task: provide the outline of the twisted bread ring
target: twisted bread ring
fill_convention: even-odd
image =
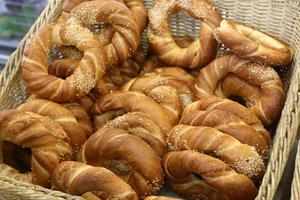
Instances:
[[[164,170],[168,179],[168,183],[174,191],[182,195],[187,196],[192,199],[213,199],[248,200],[253,200],[257,194],[257,189],[252,181],[244,175],[237,173],[225,163],[215,158],[194,151],[186,150],[187,151],[171,152],[167,153],[164,157],[163,164]]]
[[[141,0],[118,0],[116,1],[122,2],[131,10],[134,15],[137,22],[138,27],[140,32],[142,32],[145,28],[147,24],[148,19],[147,14],[147,10],[144,5],[144,2]],[[77,6],[83,2],[91,1],[89,0],[66,0],[63,5],[62,10],[65,12],[69,12]]]
[[[142,198],[151,194],[155,194],[159,191],[163,184],[164,175],[161,166],[159,157],[155,153],[143,140],[136,136],[128,134],[128,132],[122,129],[116,128],[105,128],[99,130],[90,137],[84,145],[79,155],[79,160],[88,164],[102,166],[112,171],[123,178],[137,193]]]
[[[256,151],[252,149],[247,145],[241,143],[230,135],[224,134],[213,128],[202,126],[195,127],[186,125],[177,125],[169,132],[168,141],[169,150],[170,149],[174,151],[187,150],[192,150],[207,154],[213,154],[229,165],[237,172],[245,175],[257,183],[263,178],[265,166],[263,161]]]
[[[231,49],[236,54],[240,57],[245,59],[249,59],[256,62],[262,62],[267,64],[278,65],[283,65],[287,64],[291,61],[292,57],[292,53],[288,46],[280,41],[266,34],[242,24],[240,24],[231,20],[222,20],[219,27],[214,30],[215,34],[215,37],[227,47]]]
[[[71,155],[71,149],[68,143],[69,142],[69,138],[60,126],[54,121],[47,117],[45,117],[29,112],[18,112],[14,114],[4,117],[0,122],[0,141],[6,141],[26,148],[30,148],[32,153],[31,157],[32,181],[34,183],[45,187],[49,186],[50,177],[55,167],[64,160],[70,159]]]
[[[39,30],[26,46],[23,57],[21,62],[22,76],[26,84],[29,91],[39,97],[49,99],[60,102],[74,100],[75,98],[79,98],[87,94],[95,85],[98,80],[103,74],[105,70],[105,52],[89,30],[83,27],[79,21],[74,17],[68,17],[64,23],[59,23],[48,25]],[[53,44],[58,45],[74,45],[81,51],[84,53],[83,57],[80,61],[79,66],[74,72],[74,73],[65,80],[56,77],[48,74],[48,51]]]
[[[242,105],[229,99],[227,99],[216,96],[215,97],[214,95],[207,98],[200,100],[188,105],[185,109],[183,114],[184,116],[189,115],[189,114],[198,110],[202,111],[223,110],[227,111],[233,114],[238,117],[247,124],[251,126],[256,130],[263,136],[269,146],[271,143],[271,138],[270,133],[266,130],[261,122],[254,113]]]
[[[82,3],[72,10],[72,13],[78,17],[87,26],[101,23],[105,23],[110,24],[116,31],[112,37],[111,43],[104,46],[107,55],[108,65],[112,66],[118,63],[122,63],[126,61],[136,50],[139,45],[140,39],[140,35],[136,21],[134,16],[130,10],[122,3],[117,1],[89,1]]]
[[[270,125],[279,116],[284,104],[285,95],[282,82],[276,71],[269,67],[255,63],[251,63],[250,61],[242,59],[238,57],[233,54],[227,54],[214,60],[208,65],[199,72],[196,82],[195,89],[196,96],[200,99],[208,97],[214,94],[219,82],[228,75],[232,74],[233,75],[242,79],[252,85],[256,86],[260,88],[260,98],[255,100],[255,102],[251,102],[243,96],[240,97],[245,98],[247,105],[247,107],[255,113],[265,125]],[[232,93],[228,95],[239,95],[247,93],[246,91],[241,92],[235,91],[239,93],[237,94]],[[231,90],[228,88],[229,92]]]
[[[250,146],[255,147],[256,151],[264,158],[268,158],[269,147],[267,142],[263,136],[257,131],[252,127],[241,120],[241,119],[230,112],[225,110],[218,110],[217,109],[210,111],[203,111],[197,110],[189,112],[184,112],[181,119],[180,124],[183,124],[195,126],[208,126],[216,129],[222,132],[232,136],[244,144],[248,144]]]
[[[27,111],[35,113],[44,116],[46,116],[52,119],[60,125],[70,138],[74,153],[76,153],[86,140],[86,136],[85,131],[80,125],[74,116],[71,111],[61,105],[47,100],[41,99],[34,99],[32,100],[27,102],[21,105],[16,109],[22,111]]]
[[[79,124],[85,131],[86,135],[89,136],[93,133],[93,130],[91,122],[89,118],[89,116],[82,106],[76,102],[71,102],[67,103],[61,104],[70,111],[71,111],[74,116]]]
[[[107,122],[103,127],[106,128],[120,128],[125,130],[129,133],[137,136],[144,140],[156,153],[159,157],[162,157],[167,151],[166,139],[166,135],[159,125],[157,125],[150,117],[143,113],[135,112],[131,112],[126,114],[125,114]]]
[[[77,101],[85,110],[88,114],[89,114],[94,104],[95,99],[92,94],[89,93],[89,94],[77,100]]]
[[[193,102],[193,93],[189,87],[182,81],[174,76],[162,75],[155,73],[149,73],[145,75],[131,80],[129,82],[122,86],[121,91],[140,91],[144,93],[148,96],[152,98],[162,106],[164,107],[167,112],[172,123],[175,124],[179,121],[182,110],[186,105]]]
[[[95,130],[97,130],[103,126],[106,122],[114,118],[127,112],[138,112],[143,113],[149,116],[156,124],[160,126],[165,133],[169,131],[172,127],[171,122],[165,110],[158,104],[152,99],[139,92],[113,92],[115,93],[110,93],[102,97],[96,101],[92,109],[92,114],[94,117],[93,121]]]
[[[218,47],[218,45],[213,35],[213,28],[217,27],[221,20],[221,16],[218,10],[212,6],[211,2],[207,0],[199,0],[201,1],[193,0],[161,0],[156,2],[153,8],[149,12],[149,20],[148,39],[151,49],[159,58],[163,62],[167,65],[172,65],[190,68],[197,68],[205,66],[208,63],[215,57]],[[203,21],[199,38],[190,44],[188,47],[184,48],[179,47],[173,39],[168,26],[168,16],[181,10],[184,11],[193,18]]]
[[[110,171],[104,168],[100,167],[95,167],[81,163],[72,161],[67,161],[61,163],[54,171],[52,177],[52,189],[58,190],[72,194],[77,195],[83,194],[87,192],[91,192],[102,199],[116,199],[133,200],[137,200],[138,198],[136,194],[129,185],[120,178]]]

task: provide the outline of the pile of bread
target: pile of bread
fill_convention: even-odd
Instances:
[[[152,9],[147,11],[142,0],[66,0],[59,17],[53,23],[46,25],[36,32],[28,42],[20,65],[22,77],[30,95],[27,101],[16,108],[0,112],[0,129],[1,155],[0,174],[60,191],[93,199],[173,199],[175,198],[153,196],[158,194],[165,183],[181,197],[195,199],[216,199],[249,200],[254,199],[263,176],[271,142],[271,136],[268,129],[279,118],[285,99],[282,81],[275,70],[287,65],[292,60],[292,53],[288,46],[274,38],[250,27],[230,20],[222,19],[219,9],[213,6],[209,0],[156,0]],[[168,22],[169,16],[180,11],[203,23],[198,38],[194,39],[188,36],[172,36]],[[141,34],[145,29],[150,49],[146,56],[141,43]],[[223,43],[230,51],[216,58],[217,51]]]

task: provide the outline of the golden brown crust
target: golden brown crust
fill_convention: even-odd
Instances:
[[[93,123],[95,130],[97,130],[103,126],[106,122],[118,116],[128,112],[139,112],[143,113],[147,115],[166,132],[170,130],[172,126],[171,122],[165,110],[157,103],[152,99],[139,92],[114,92],[106,95],[97,100],[94,105],[92,109]]]
[[[234,169],[238,173],[243,174],[252,179],[255,183],[259,183],[263,177],[264,173],[265,166],[263,161],[257,152],[247,145],[241,143],[237,140],[231,136],[223,133],[213,128],[202,126],[196,126],[196,127],[185,125],[177,125],[169,132],[168,141],[168,145],[170,150],[174,151],[187,150],[191,150],[210,155],[214,155]]]
[[[195,126],[208,126],[216,129],[222,132],[232,136],[238,140],[242,143],[254,147],[259,154],[265,159],[268,158],[269,146],[267,142],[261,134],[252,127],[241,120],[241,119],[230,112],[225,110],[219,110],[217,109],[209,111],[190,110],[188,106],[184,112],[180,121],[180,124],[183,124]]]
[[[139,137],[145,141],[156,153],[159,157],[162,157],[167,151],[166,139],[166,135],[159,125],[156,124],[150,117],[145,114],[136,112],[132,112],[125,114],[107,122],[103,127],[106,128],[120,128],[125,130],[130,134],[135,135]]]
[[[219,82],[224,78],[230,74],[236,76],[254,86],[259,87],[261,91],[259,99],[253,99],[252,101],[247,98],[250,94],[246,96],[239,96],[246,99],[247,107],[255,113],[265,125],[269,125],[278,118],[284,105],[285,95],[282,82],[279,76],[274,69],[261,64],[253,63],[248,60],[241,59],[233,54],[227,54],[216,59],[200,71],[197,77],[195,88],[196,96],[200,99],[208,97],[214,94]],[[237,96],[248,93],[246,91],[242,92],[237,90],[231,90],[231,88],[224,89],[223,95],[232,95]],[[220,89],[217,93],[220,94]]]
[[[67,134],[71,140],[71,144],[73,148],[74,153],[76,153],[86,140],[86,136],[85,131],[80,125],[74,116],[71,111],[59,104],[47,100],[41,99],[34,99],[32,100],[27,102],[21,105],[16,110],[32,112],[43,116],[46,116],[52,119],[60,125]]]
[[[83,147],[79,156],[79,160],[91,165],[102,166],[112,171],[124,179],[137,193],[141,198],[152,194],[157,194],[162,186],[164,177],[159,158],[151,148],[150,146],[137,136],[128,134],[128,132],[122,129],[116,128],[103,128],[94,133],[87,141]]]
[[[95,85],[99,78],[101,78],[105,70],[105,52],[89,30],[83,27],[79,21],[74,17],[68,17],[63,23],[59,23],[48,25],[40,29],[29,42],[25,49],[21,64],[22,76],[30,93],[42,98],[50,99],[58,102],[74,100],[87,94]],[[65,80],[56,77],[48,74],[48,51],[52,45],[75,45],[84,55],[74,73]]]
[[[89,116],[82,106],[78,103],[76,102],[71,102],[67,103],[63,103],[62,105],[68,109],[70,111],[71,111],[74,116],[79,124],[84,129],[87,136],[89,136],[94,133],[93,132],[92,124],[90,120]]]
[[[81,19],[86,26],[102,23],[106,24],[110,24],[116,31],[112,37],[111,43],[104,46],[107,56],[107,61],[110,66],[112,66],[118,63],[122,63],[128,59],[136,50],[139,45],[140,41],[140,33],[136,22],[135,17],[132,13],[123,3],[116,1],[90,1],[82,3],[72,10],[72,14],[76,15],[80,19]]]
[[[157,56],[151,55],[150,57],[145,60],[145,62],[143,62],[142,67],[142,72],[141,70],[140,75],[145,75],[147,73],[151,72],[155,69],[159,67],[162,67],[163,65]]]
[[[247,124],[251,126],[256,130],[263,136],[269,146],[271,143],[271,138],[270,133],[266,130],[261,122],[255,114],[247,108],[240,104],[229,99],[227,99],[216,96],[215,97],[214,95],[195,102],[187,106],[187,107],[184,111],[184,115],[188,115],[188,113],[194,112],[198,110],[203,111],[222,110],[227,111],[233,114],[238,117],[242,120]]]
[[[213,28],[219,25],[221,18],[219,10],[212,6],[211,2],[207,0],[195,1],[197,0],[161,0],[156,2],[153,8],[148,12],[149,20],[148,39],[152,52],[158,56],[161,61],[168,65],[180,66],[188,68],[199,68],[204,66],[208,63],[215,57],[218,47],[217,43],[213,36]],[[188,47],[184,48],[179,47],[173,39],[168,26],[168,16],[181,10],[185,11],[189,15],[194,18],[203,21],[201,31],[198,39],[191,43]]]
[[[145,75],[131,80],[129,82],[122,86],[121,91],[140,91],[152,98],[164,108],[168,114],[171,120],[172,124],[176,124],[179,121],[183,108],[190,103],[192,103],[194,98],[192,90],[182,81],[178,78],[174,76],[164,75],[157,73],[149,73]]]
[[[186,150],[187,151],[170,152],[164,156],[163,165],[169,184],[174,191],[181,195],[186,196],[192,199],[210,199],[215,200],[219,199],[241,200],[239,199],[248,200],[253,200],[257,194],[257,190],[253,182],[245,176],[237,173],[225,163],[215,158],[194,151]]]
[[[227,47],[240,57],[245,59],[249,59],[256,62],[262,62],[267,64],[276,65],[284,65],[289,63],[292,59],[292,53],[290,49],[287,45],[271,36],[254,29],[243,24],[238,23],[232,20],[222,20],[219,27],[215,28],[215,37]]]
[[[95,195],[102,199],[116,199],[133,200],[137,200],[138,198],[136,194],[132,188],[125,182],[120,178],[110,171],[104,168],[100,167],[95,167],[81,163],[72,161],[62,163],[57,167],[53,173],[52,178],[52,189],[58,190],[72,194],[77,195],[81,195],[87,192],[90,192]]]
[[[69,144],[69,138],[59,125],[59,124],[47,117],[45,117],[29,112],[18,112],[3,119],[0,123],[0,141],[6,141],[26,148],[30,148],[32,153],[31,161],[32,177],[32,181],[34,184],[38,184],[45,187],[49,186],[51,173],[59,163],[65,160],[69,160],[71,156],[71,148]]]

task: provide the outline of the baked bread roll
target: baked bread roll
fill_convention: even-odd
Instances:
[[[137,200],[138,198],[136,194],[129,185],[120,178],[110,171],[104,168],[100,167],[95,167],[81,163],[72,161],[67,161],[62,163],[54,170],[51,181],[52,188],[55,190],[59,190],[70,194],[79,195],[85,194],[86,192],[90,192],[96,196],[102,199],[116,199],[133,200]]]
[[[20,66],[22,70],[22,77],[25,82],[29,92],[41,98],[44,98],[59,102],[66,101],[70,101],[84,96],[95,86],[98,79],[102,77],[105,70],[106,55],[104,50],[90,31],[82,26],[81,22],[74,17],[66,17],[65,21],[48,25],[42,28],[31,38],[26,47],[24,53]],[[81,51],[82,51],[84,55],[74,73],[64,80],[56,77],[48,73],[48,54],[49,50],[52,45],[73,45]]]
[[[154,6],[148,13],[149,20],[148,39],[152,52],[159,57],[159,59],[167,65],[172,66],[179,66],[189,68],[201,68],[210,62],[216,55],[218,45],[213,35],[213,29],[218,26],[222,19],[218,9],[213,6],[209,0],[202,0],[198,1],[196,0],[160,0],[155,2]],[[197,39],[187,47],[183,48],[179,47],[173,39],[169,29],[168,20],[168,16],[180,11],[183,11],[193,18],[202,21],[202,26],[199,35],[199,39]]]
[[[216,89],[220,81],[229,75],[233,75],[246,82],[251,85],[258,87],[260,90],[260,98],[250,99],[248,97],[253,97],[247,87],[245,89],[238,86],[228,87],[223,86],[220,92],[220,87],[217,94],[225,97],[234,96],[238,96],[245,99],[247,107],[255,113],[263,123],[264,125],[268,126],[278,118],[283,107],[285,99],[285,94],[282,82],[279,76],[274,69],[261,64],[253,63],[248,60],[242,59],[233,54],[226,54],[216,59],[200,71],[197,77],[195,88],[195,95],[200,99],[206,98],[216,93]],[[236,89],[240,87],[240,90]]]
[[[134,135],[141,138],[142,139],[154,150],[159,157],[162,157],[167,151],[166,138],[166,134],[160,126],[146,114],[139,112],[132,112],[125,114],[107,122],[103,127],[106,128],[120,128],[125,130],[130,134]]]
[[[131,80],[129,82],[122,86],[121,91],[140,91],[144,93],[148,96],[152,98],[157,102],[163,107],[164,107],[167,112],[172,123],[175,124],[179,121],[183,108],[190,103],[192,103],[194,98],[192,90],[182,81],[178,78],[174,76],[162,75],[158,73],[149,73],[145,75]],[[187,74],[185,71],[184,75]],[[177,70],[180,71],[180,69]]]
[[[263,177],[265,168],[264,163],[258,153],[249,146],[241,143],[237,140],[231,136],[223,133],[213,128],[203,126],[199,126],[177,125],[169,132],[168,141],[168,145],[170,150],[175,151],[187,150],[191,150],[210,155],[214,155],[221,160],[226,163],[238,173],[246,175],[248,177],[256,183],[259,183]]]
[[[149,196],[143,199],[146,200],[181,200],[178,198],[171,197],[161,196]]]
[[[193,112],[198,111],[196,110],[203,111],[222,110],[227,111],[240,118],[242,121],[251,126],[263,136],[269,146],[271,143],[271,138],[270,134],[264,127],[262,123],[254,113],[254,112],[250,110],[242,105],[229,99],[227,99],[213,95],[213,96],[199,100],[193,103],[188,105],[185,109],[183,115],[186,116]]]
[[[172,124],[165,110],[157,103],[152,99],[139,92],[114,92],[106,95],[97,100],[94,105],[92,109],[93,121],[94,129],[97,130],[107,123],[108,121],[126,113],[131,112],[136,112],[143,113],[150,117],[165,133],[169,131],[172,127]]]
[[[221,21],[219,28],[218,26],[214,31],[214,34],[218,41],[222,42],[225,46],[229,48],[237,55],[242,58],[251,60],[255,62],[260,62],[273,65],[283,65],[287,64],[291,61],[292,57],[292,53],[290,49],[287,45],[271,36],[240,23],[236,22],[232,20],[225,20],[225,19]]]
[[[189,150],[186,151],[170,152],[164,156],[163,164],[164,170],[168,179],[168,183],[174,192],[192,199],[219,199],[226,200],[224,199],[237,200],[253,200],[257,194],[257,190],[253,182],[245,176],[236,172],[226,164],[220,160],[207,155]]]
[[[105,24],[110,24],[116,31],[113,35],[110,43],[104,46],[106,52],[107,58],[107,63],[109,66],[113,66],[119,63],[122,63],[132,56],[138,47],[140,42],[140,34],[138,25],[134,15],[123,3],[116,1],[88,1],[80,4],[71,11],[72,14],[76,16],[87,26],[104,23]]]
[[[264,159],[268,158],[269,146],[267,142],[263,136],[257,131],[252,127],[244,122],[238,117],[228,111],[224,110],[216,110],[209,111],[203,111],[197,110],[188,113],[184,112],[180,121],[180,124],[183,124],[195,126],[206,126],[214,128],[226,134],[230,135],[235,138],[242,143],[250,146],[255,148],[255,149]]]
[[[71,159],[71,148],[69,144],[69,139],[67,135],[59,125],[59,124],[47,117],[45,117],[29,112],[17,112],[11,115],[6,115],[0,122],[0,141],[6,141],[23,147],[24,148],[30,148],[32,153],[31,158],[31,173],[30,175],[32,183],[47,187],[49,186],[50,177],[53,171],[58,164],[63,161]],[[12,176],[21,178],[27,175],[17,175]]]
[[[86,140],[86,135],[85,131],[80,125],[73,114],[68,109],[61,105],[57,103],[42,99],[34,99],[20,105],[17,109],[17,110],[22,111],[26,111],[35,113],[39,115],[48,117],[59,124],[63,129],[66,133],[70,139],[70,144],[72,145],[73,151],[76,154],[80,148]]]
[[[134,135],[128,134],[128,132],[123,129],[115,128],[104,128],[99,130],[90,137],[84,145],[80,152],[78,160],[91,165],[105,167],[124,179],[137,193],[142,198],[146,196],[158,193],[163,184],[164,176],[159,157],[155,153],[142,139]]]

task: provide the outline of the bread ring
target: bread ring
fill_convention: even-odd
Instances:
[[[67,103],[63,103],[62,105],[70,111],[71,111],[74,116],[75,117],[77,121],[80,125],[85,131],[87,136],[89,136],[94,133],[93,132],[92,124],[89,118],[89,116],[82,106],[76,102],[71,102]]]
[[[291,61],[292,57],[292,53],[290,49],[287,45],[280,41],[266,34],[245,25],[229,20],[223,19],[218,27],[214,30],[216,39],[222,43],[240,57],[245,59],[249,59],[256,62],[262,62],[267,64],[276,65],[283,65],[287,64]]]
[[[178,123],[183,109],[186,105],[193,102],[193,93],[189,87],[182,81],[173,76],[162,75],[155,73],[149,73],[145,75],[131,80],[129,82],[122,86],[121,91],[140,91],[144,93],[148,96],[152,98],[164,108],[168,114],[171,121],[174,124]]]
[[[134,16],[130,10],[122,3],[117,1],[90,1],[82,3],[72,10],[72,13],[78,17],[87,26],[102,23],[107,23],[111,25],[116,31],[113,36],[110,44],[104,46],[107,55],[108,65],[112,66],[118,63],[123,63],[135,52],[139,45],[140,41],[140,35],[136,21]]]
[[[278,74],[272,68],[245,60],[238,57],[233,54],[227,54],[214,60],[208,65],[200,71],[197,77],[195,88],[195,93],[198,98],[201,99],[208,97],[214,94],[220,80],[231,74],[240,78],[252,85],[256,86],[260,88],[260,98],[253,103],[248,101],[244,96],[240,96],[246,100],[247,107],[255,113],[265,125],[269,125],[276,120],[279,116],[284,104],[285,99],[285,95],[282,82]],[[236,94],[229,94],[232,95],[236,95],[248,93],[246,91]]]
[[[227,111],[233,114],[238,117],[247,124],[251,126],[256,130],[263,136],[269,146],[271,143],[271,138],[270,133],[266,130],[261,122],[254,113],[242,105],[229,99],[222,98],[217,96],[210,96],[210,97],[200,100],[188,105],[185,109],[183,115],[189,115],[189,113],[199,110],[202,111],[223,110]]]
[[[148,19],[147,14],[147,10],[144,5],[144,2],[141,0],[118,0],[116,1],[122,2],[131,10],[134,15],[137,22],[138,27],[140,32],[142,32],[145,28],[147,24]],[[81,3],[84,2],[91,1],[89,0],[65,0],[64,4],[63,5],[62,10],[66,12],[69,12]]]
[[[136,136],[128,134],[128,132],[122,129],[114,128],[105,128],[99,130],[90,137],[84,145],[79,155],[79,160],[88,164],[105,167],[121,177],[134,189],[141,198],[150,195],[158,193],[163,184],[164,176],[159,157],[155,153],[143,140]]]
[[[32,181],[34,184],[38,184],[45,187],[49,186],[50,177],[55,167],[61,162],[65,160],[69,160],[71,156],[71,148],[69,144],[69,138],[59,125],[59,124],[47,117],[45,117],[29,112],[19,112],[4,118],[0,122],[0,141],[6,141],[26,148],[30,148],[32,153],[31,157]]]
[[[74,116],[71,111],[61,105],[47,100],[41,99],[34,99],[32,100],[27,102],[21,105],[16,110],[32,112],[43,116],[46,116],[52,119],[60,125],[67,134],[71,140],[71,144],[73,148],[74,153],[76,153],[86,140],[86,136],[85,131],[80,125]]]
[[[158,56],[161,61],[168,65],[180,66],[190,68],[197,68],[202,67],[209,63],[215,56],[218,48],[218,45],[213,35],[213,28],[218,26],[222,19],[219,10],[212,6],[211,2],[207,0],[159,0],[149,12],[149,20],[148,39],[152,52]],[[187,47],[185,48],[180,48],[173,39],[168,26],[168,16],[180,11],[182,10],[195,19],[200,19],[203,23],[199,35],[199,39],[196,40]]]
[[[145,141],[156,153],[159,157],[162,157],[167,151],[166,139],[166,135],[162,129],[148,116],[146,114],[134,112],[130,112],[130,113],[125,114],[107,122],[103,127],[106,128],[120,128],[125,130],[130,134],[135,135],[139,137]]]
[[[105,70],[105,53],[91,32],[82,26],[80,22],[74,17],[68,17],[64,23],[59,23],[48,25],[39,30],[29,42],[25,49],[21,64],[22,76],[26,84],[29,91],[39,97],[48,99],[59,102],[73,100],[81,97],[87,94],[95,85],[99,78],[101,78]],[[65,80],[53,76],[48,74],[48,51],[52,45],[74,45],[85,54],[84,55],[80,62],[79,67],[74,72],[74,73]]]
[[[97,130],[103,126],[106,122],[116,117],[128,112],[138,112],[143,113],[149,116],[156,124],[160,126],[166,134],[172,127],[171,122],[165,110],[158,104],[152,99],[139,92],[113,92],[115,93],[110,93],[102,97],[96,101],[92,109],[92,114],[94,118],[93,122],[95,130]]]
[[[224,134],[213,128],[202,126],[196,126],[196,127],[185,125],[177,125],[169,132],[168,141],[168,145],[170,149],[174,151],[187,150],[191,150],[196,151],[210,155],[213,154],[220,159],[232,167],[237,173],[244,174],[256,183],[258,183],[263,178],[265,166],[263,161],[257,152],[247,145],[241,143],[230,135]]]
[[[81,163],[72,161],[67,161],[62,163],[54,170],[52,177],[52,189],[58,190],[72,194],[77,195],[83,194],[87,192],[91,192],[101,199],[116,199],[133,200],[137,200],[138,198],[136,194],[132,188],[125,182],[120,178],[110,171],[104,168],[100,167],[95,167]]]
[[[168,179],[168,183],[175,192],[181,195],[186,196],[192,199],[219,199],[226,200],[224,199],[237,200],[253,200],[257,194],[257,189],[252,181],[244,175],[237,173],[225,163],[217,159],[210,156],[189,150],[173,152],[167,153],[164,157],[163,164],[164,170]]]
[[[217,109],[209,111],[201,111],[196,109],[196,110],[188,112],[184,112],[180,121],[180,124],[183,124],[195,126],[208,126],[216,129],[226,134],[230,135],[238,140],[242,143],[250,146],[255,147],[256,151],[264,158],[268,158],[269,146],[267,142],[263,136],[257,131],[252,127],[241,120],[241,119],[230,112],[225,110],[217,110]]]
[[[93,106],[95,99],[92,94],[89,94],[85,96],[77,100],[77,101],[85,110],[88,114],[89,114]]]

